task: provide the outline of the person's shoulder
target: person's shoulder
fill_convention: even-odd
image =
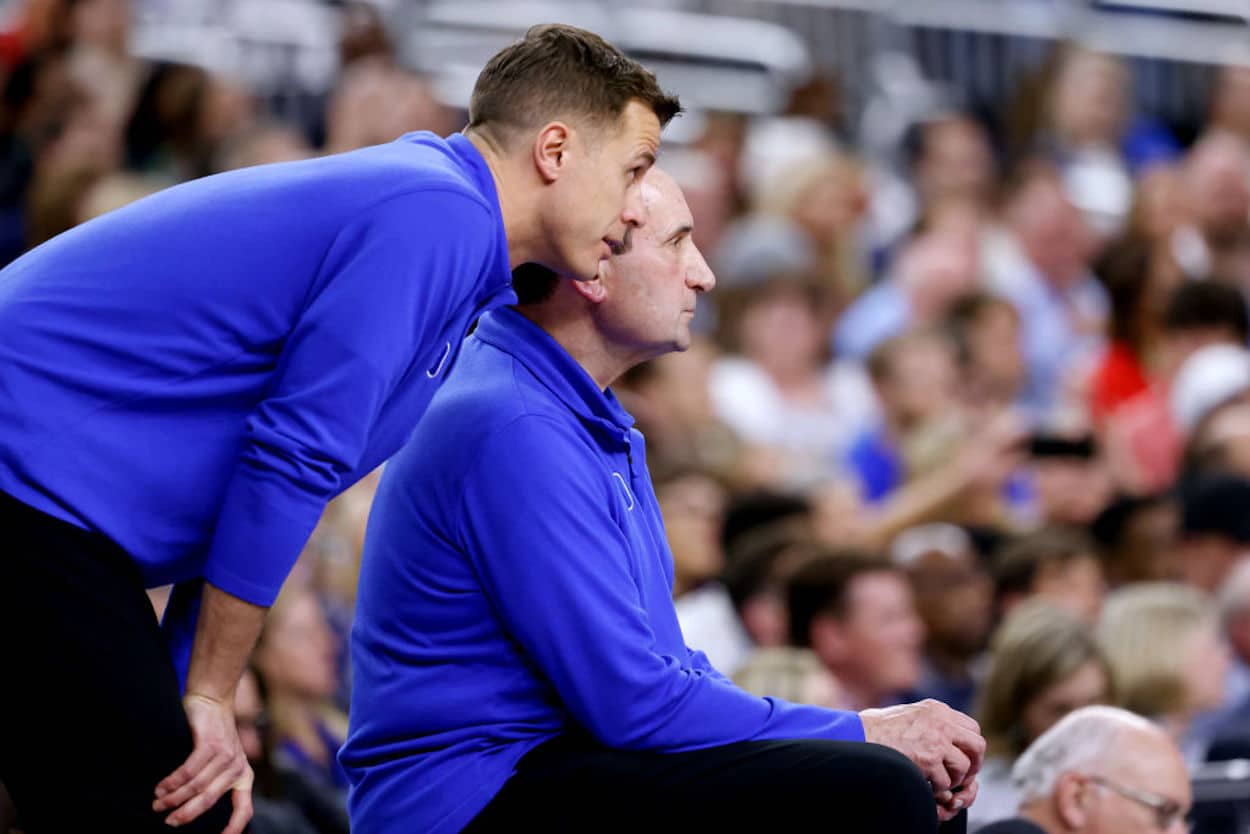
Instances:
[[[327,167],[336,169],[344,176],[370,183],[371,202],[379,206],[397,202],[412,205],[426,205],[436,212],[442,207],[458,203],[473,204],[480,208],[483,218],[492,218],[497,211],[488,172],[480,165],[476,166],[454,147],[450,141],[428,132],[404,134],[394,141],[324,158]]]
[[[576,419],[553,400],[527,367],[509,353],[477,337],[471,336],[465,340],[455,367],[444,385],[436,395],[418,428],[420,433],[436,436],[455,436],[459,443],[474,447],[486,444],[492,436],[504,430],[541,430],[544,426],[567,423]]]

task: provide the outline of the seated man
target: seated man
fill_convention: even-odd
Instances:
[[[859,834],[931,832],[973,800],[984,745],[974,721],[934,702],[853,714],[748,695],[685,646],[671,599],[673,567],[640,436],[608,386],[634,364],[687,346],[695,302],[715,281],[691,239],[692,217],[675,183],[661,172],[644,182],[645,221],[594,280],[582,283],[518,269],[520,306],[483,317],[426,419],[383,475],[369,524],[352,645],[354,683],[351,728],[340,756],[352,784],[350,808],[354,832],[658,831],[763,825],[781,831],[798,819]]]
[[[1018,817],[981,828],[978,834],[1140,834],[1144,832],[1184,834],[1192,797],[1187,770],[1179,750],[1163,730],[1149,721],[1124,710],[1103,706],[1087,706],[1069,714],[1035,740],[1013,767],[1013,777],[1023,793]]]

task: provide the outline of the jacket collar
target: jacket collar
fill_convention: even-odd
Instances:
[[[481,318],[473,337],[489,344],[510,355],[523,365],[568,408],[584,420],[598,424],[617,435],[627,432],[634,424],[633,418],[621,405],[611,390],[601,390],[590,376],[556,340],[540,327],[512,308],[508,307],[492,311]]]

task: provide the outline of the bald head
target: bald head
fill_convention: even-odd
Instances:
[[[641,183],[639,193],[644,223],[629,230],[593,278],[586,280],[563,279],[539,267],[513,271],[521,311],[556,339],[605,388],[629,368],[674,350],[685,350],[691,343],[690,327],[700,294],[713,288],[715,278],[692,239],[693,218],[679,186],[667,172],[652,168]]]
[[[1039,737],[1017,761],[1012,776],[1021,792],[1021,812],[1050,831],[1081,832],[1085,834],[1135,834],[1142,831],[1177,831],[1193,799],[1187,769],[1175,742],[1156,724],[1124,710],[1105,706],[1090,706],[1072,712]],[[1157,821],[1167,816],[1171,825],[1161,828]]]

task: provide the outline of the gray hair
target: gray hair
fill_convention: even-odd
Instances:
[[[1121,732],[1131,729],[1156,730],[1151,722],[1123,709],[1099,705],[1080,708],[1070,713],[1036,739],[1017,761],[1012,771],[1012,779],[1020,793],[1021,805],[1050,796],[1062,774],[1070,772],[1087,772],[1106,759],[1107,752],[1113,749],[1116,738]]]

